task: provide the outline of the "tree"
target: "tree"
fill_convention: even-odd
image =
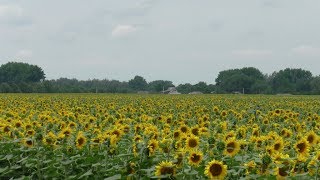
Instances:
[[[148,90],[152,92],[160,92],[164,90],[162,89],[166,90],[170,87],[174,87],[173,83],[171,82],[173,81],[158,80],[157,80],[150,82],[148,85]]]
[[[311,79],[312,81],[312,73],[309,71],[301,69],[293,69],[287,68],[274,73],[272,74],[271,81],[272,89],[273,89],[275,93],[305,93],[310,91],[311,90],[310,83]]]
[[[135,91],[142,91],[146,90],[148,85],[146,81],[143,77],[139,76],[135,76],[134,79],[129,80],[128,85],[129,83],[129,87],[133,89]]]
[[[27,82],[25,83],[34,82],[39,82],[45,79],[45,75],[42,69],[39,67],[35,65],[31,65],[26,63],[16,62],[10,62],[0,66],[0,84],[1,82],[14,83],[18,83]]]
[[[310,81],[310,85],[311,91],[313,94],[320,94],[320,76],[317,76],[311,79],[313,80]]]
[[[193,91],[198,91],[204,93],[210,93],[211,91],[206,83],[201,81],[202,82],[196,83],[198,84],[193,85]]]
[[[217,90],[220,92],[225,92],[229,93],[237,91],[241,93],[244,89],[246,93],[257,93],[262,84],[267,84],[265,76],[261,73],[261,71],[255,68],[251,67],[244,67],[246,68],[238,69],[232,69],[219,72],[218,76],[215,81],[216,81]]]
[[[185,83],[187,84],[182,84],[178,85],[176,89],[177,89],[177,91],[183,94],[187,94],[193,91],[193,85],[189,83]]]

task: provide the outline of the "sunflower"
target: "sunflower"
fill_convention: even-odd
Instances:
[[[316,175],[314,174],[318,171],[318,167],[317,160],[313,159],[308,163],[307,168],[308,168],[308,172],[311,176]]]
[[[287,179],[287,178],[289,175],[290,170],[288,166],[282,165],[282,167],[276,167],[274,170],[274,174],[275,172],[276,177],[278,180]]]
[[[228,114],[229,113],[225,110],[223,110],[220,114],[221,117],[223,118],[227,116]]]
[[[3,132],[6,133],[10,132],[11,130],[11,126],[9,125],[4,125],[3,128]]]
[[[306,138],[309,143],[311,146],[315,145],[318,139],[318,138],[317,134],[313,131],[311,131],[306,134]]]
[[[84,136],[82,131],[80,131],[77,136],[76,139],[76,146],[79,150],[80,149],[86,144],[87,140],[85,136]]]
[[[255,173],[256,171],[255,172],[256,168],[256,164],[254,160],[253,160],[249,161],[249,162],[244,164],[244,167],[246,167],[246,173],[247,175],[251,173]]]
[[[175,130],[173,133],[173,138],[175,139],[179,139],[181,134],[179,130]]]
[[[309,145],[308,141],[304,138],[300,139],[295,145],[296,146],[294,146],[297,153],[299,157],[305,157],[309,155]]]
[[[149,140],[147,148],[148,148],[149,154],[148,155],[150,156],[157,150],[159,146],[159,142],[157,140],[153,139]]]
[[[227,155],[228,155],[232,157],[236,155],[240,150],[240,143],[234,138],[230,138],[232,139],[228,139],[225,143],[225,145],[224,154]]]
[[[284,147],[284,143],[283,139],[279,137],[275,142],[273,145],[273,149],[274,151],[278,151],[279,152],[280,150],[281,152]]]
[[[118,139],[119,138],[120,138],[123,133],[120,129],[114,129],[111,133],[111,135],[116,135]]]
[[[171,162],[167,161],[163,161],[159,163],[155,168],[156,172],[155,170],[155,176],[166,176],[164,175],[174,176],[175,174],[175,165]]]
[[[199,145],[199,137],[192,135],[186,139],[186,148],[189,149],[194,149],[198,147]]]
[[[34,143],[32,139],[26,139],[24,140],[24,144],[26,147],[30,147],[29,148],[34,146]]]
[[[213,160],[207,164],[205,168],[204,174],[210,178],[208,179],[224,179],[226,177],[227,173],[227,165],[225,165],[221,162],[219,161]]]
[[[180,129],[181,132],[185,134],[189,132],[189,127],[185,125],[181,125],[179,129]]]
[[[191,128],[191,133],[196,136],[199,136],[199,127],[197,126]]]
[[[133,139],[134,142],[141,142],[142,140],[142,136],[138,135],[135,135]]]
[[[46,134],[42,140],[43,143],[50,146],[55,144],[57,138],[55,134],[50,131],[48,134]]]
[[[63,137],[70,137],[70,136],[72,132],[73,131],[69,128],[65,128],[60,132],[62,133],[58,136]]]
[[[32,128],[31,130],[27,130],[26,133],[27,136],[32,136],[36,133],[35,132]]]
[[[195,166],[199,166],[199,165],[201,162],[203,158],[203,153],[200,151],[196,151],[198,150],[191,152],[189,156],[189,164]]]
[[[22,127],[22,122],[18,120],[17,120],[14,125],[17,129],[18,128]]]
[[[73,129],[76,128],[77,124],[75,122],[71,122],[68,124],[69,128]]]

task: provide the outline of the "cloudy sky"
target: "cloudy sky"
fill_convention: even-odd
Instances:
[[[131,79],[136,75],[142,75],[147,81],[158,80],[171,80],[176,84],[189,82],[194,83],[201,81],[213,83],[220,70],[250,66],[258,68],[264,73],[271,73],[288,67],[308,69],[315,75],[320,75],[320,0],[314,0],[203,0],[57,0],[0,0],[0,65],[12,61],[20,61],[38,65],[43,68],[48,80],[63,77],[83,79],[117,79],[123,81]]]

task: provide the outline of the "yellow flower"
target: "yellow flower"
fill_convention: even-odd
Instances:
[[[34,146],[34,143],[32,139],[25,139],[24,141],[24,145],[28,147],[29,147],[29,148]]]
[[[284,142],[282,138],[280,137],[274,142],[273,146],[273,150],[278,151],[278,152],[283,150],[284,146]]]
[[[216,180],[224,179],[226,177],[227,173],[227,165],[225,165],[221,162],[219,161],[213,160],[206,165],[204,174],[210,178],[208,179],[218,179]]]
[[[156,150],[158,149],[159,145],[158,141],[154,139],[150,139],[152,140],[149,140],[148,144],[149,156],[150,156],[155,153]]]
[[[199,136],[199,127],[197,126],[191,128],[191,133],[196,136]]]
[[[287,178],[289,175],[290,170],[288,166],[282,165],[282,167],[276,167],[274,170],[275,176],[276,174],[276,179],[279,180],[283,180],[287,179]]]
[[[50,146],[50,145],[54,145],[56,141],[57,138],[55,134],[50,131],[48,134],[46,134],[42,140],[43,143]]]
[[[86,144],[87,140],[85,136],[84,136],[82,131],[81,131],[79,132],[78,133],[78,134],[76,138],[76,146],[78,149],[82,149],[85,144]]]
[[[309,143],[311,146],[315,145],[318,139],[318,135],[313,131],[311,131],[307,133],[305,138],[306,138]]]
[[[179,128],[182,133],[187,134],[189,131],[189,127],[185,125],[181,125],[180,128]]]
[[[252,160],[250,161],[249,162],[244,164],[244,165],[246,168],[246,174],[255,173],[254,170],[256,167],[256,163]]]
[[[319,165],[317,160],[313,159],[308,163],[307,169],[308,167],[308,172],[311,176],[315,175],[316,171],[317,172]]]
[[[171,162],[167,161],[163,161],[159,163],[155,168],[156,172],[155,170],[155,176],[162,176],[167,175],[171,177],[175,175],[175,165]]]
[[[227,155],[228,155],[232,157],[236,155],[240,150],[240,145],[238,141],[234,138],[230,139],[228,139],[225,143],[225,147],[224,154]]]
[[[189,156],[189,164],[195,166],[199,166],[199,165],[201,162],[203,158],[203,153],[201,151],[195,150],[197,151],[192,151]]]
[[[296,151],[299,158],[301,158],[309,156],[309,144],[307,140],[303,138],[299,140],[295,145],[295,147],[294,145]]]
[[[199,137],[192,135],[186,139],[186,148],[189,149],[194,149],[199,147]]]

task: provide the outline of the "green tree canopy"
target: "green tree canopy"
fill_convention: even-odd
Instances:
[[[129,87],[136,91],[142,91],[147,89],[148,84],[144,78],[140,76],[135,76],[133,79],[129,80],[128,85],[129,83]]]
[[[305,92],[310,91],[310,82],[312,79],[312,73],[309,71],[301,69],[295,69],[287,68],[285,69],[280,71],[272,74],[271,79],[272,87],[276,94],[277,93],[297,93],[297,92],[301,93]]]
[[[154,92],[160,92],[164,90],[162,89],[166,90],[170,87],[173,87],[174,86],[172,82],[173,81],[160,80],[156,80],[151,82],[148,84],[148,90]]]
[[[237,91],[240,92],[244,89],[246,93],[255,93],[260,90],[258,89],[257,89],[267,84],[264,76],[261,72],[261,71],[255,68],[251,67],[244,67],[246,68],[238,69],[234,69],[226,70],[219,72],[218,76],[215,81],[216,81],[216,85],[218,90],[221,92],[228,92],[228,93]]]
[[[313,78],[310,82],[310,86],[312,93],[316,94],[320,94],[320,76],[317,76]]]
[[[39,67],[35,65],[31,65],[26,63],[16,62],[10,62],[0,66],[0,83],[4,82],[11,83],[19,83],[26,82],[24,83],[35,82],[40,82],[40,81],[45,79],[45,75],[42,69]]]

